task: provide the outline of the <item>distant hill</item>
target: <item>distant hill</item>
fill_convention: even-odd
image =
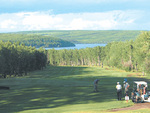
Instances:
[[[5,42],[9,41],[12,42],[22,43],[26,45],[26,46],[30,46],[34,47],[33,46],[37,48],[42,47],[48,47],[46,48],[55,47],[71,47],[76,45],[74,44],[73,43],[59,38],[55,38],[50,36],[45,36],[33,34],[23,34],[7,33],[2,33],[4,34],[0,34],[0,40],[1,40]]]
[[[67,40],[68,41],[70,41],[74,43],[108,43],[114,41],[119,41],[132,40],[130,39],[135,40],[137,37],[141,32],[142,31],[130,30],[96,30],[98,31],[94,30],[49,30],[45,31],[33,31],[17,32],[20,34],[34,34],[43,36],[47,36],[56,37]]]

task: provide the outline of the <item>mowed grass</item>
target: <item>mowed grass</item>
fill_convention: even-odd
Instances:
[[[132,80],[147,80],[144,78],[136,77],[136,74],[122,71],[116,69],[96,67],[68,67],[70,66],[62,67],[55,67],[49,66],[43,70],[33,72],[28,74],[28,76],[14,78],[0,79],[0,86],[9,86],[11,90],[0,90],[0,113],[57,113],[93,113],[106,112],[112,109],[117,108],[125,107],[133,105],[133,104],[130,100],[127,104],[126,101],[117,101],[116,96],[116,91],[115,86],[118,81],[122,83],[124,78],[128,78],[129,83],[132,87]],[[98,88],[99,92],[93,92],[93,81],[96,79],[100,79],[99,86]]]

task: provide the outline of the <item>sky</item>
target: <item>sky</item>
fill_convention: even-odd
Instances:
[[[0,0],[0,33],[7,32],[29,31],[36,30],[150,30],[150,5],[149,0]]]

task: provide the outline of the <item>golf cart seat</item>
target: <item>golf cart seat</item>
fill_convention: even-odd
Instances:
[[[134,81],[133,84],[133,90],[131,94],[132,101],[135,102],[139,103],[140,101],[140,103],[143,102],[150,102],[150,91],[145,90],[149,87],[148,86],[147,82],[143,81]]]

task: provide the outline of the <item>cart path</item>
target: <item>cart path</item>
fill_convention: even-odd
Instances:
[[[138,103],[130,107],[122,108],[118,108],[110,110],[110,112],[114,112],[126,110],[135,110],[145,108],[149,108],[150,110],[150,103]]]

